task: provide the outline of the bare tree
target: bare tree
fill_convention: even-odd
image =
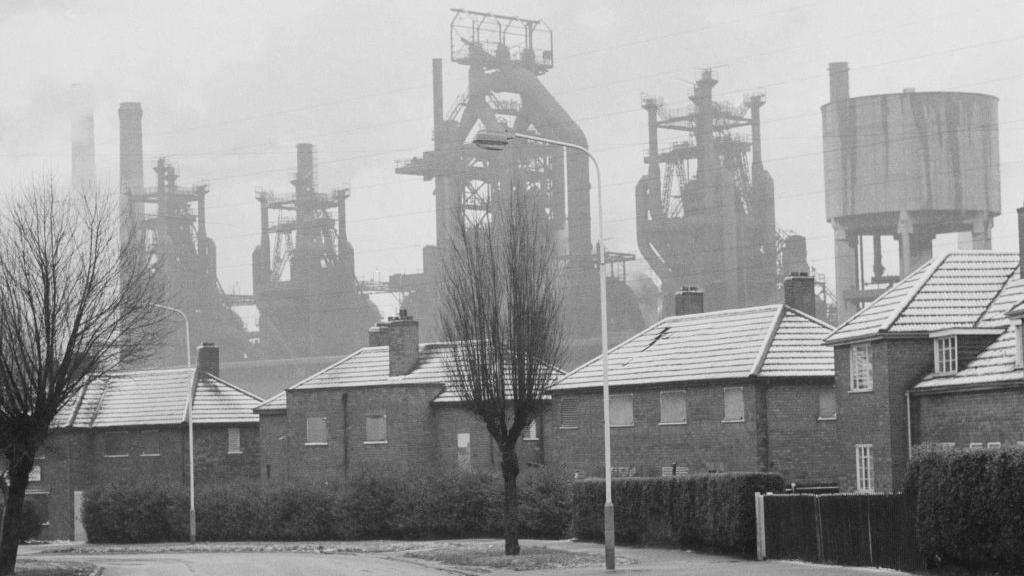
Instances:
[[[559,372],[557,367],[565,353],[565,334],[561,321],[561,297],[555,249],[544,212],[525,194],[512,193],[492,205],[493,215],[486,225],[470,226],[460,221],[444,263],[441,321],[444,337],[453,344],[453,353],[446,365],[447,374],[469,411],[483,422],[501,452],[501,470],[504,482],[504,522],[505,554],[519,554],[517,481],[519,466],[516,445],[521,435],[542,410],[548,389]]]
[[[166,312],[153,305],[161,301],[161,289],[137,242],[120,241],[116,197],[91,192],[67,193],[59,191],[53,181],[40,180],[15,193],[0,214],[0,451],[7,463],[6,502],[0,522],[0,575],[13,574],[18,552],[18,527],[26,490],[36,454],[50,432],[54,417],[83,387],[109,373],[121,363],[143,358],[163,336],[160,326]]]

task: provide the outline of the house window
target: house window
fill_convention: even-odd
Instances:
[[[818,420],[835,420],[837,417],[837,411],[835,389],[831,386],[820,388],[819,395],[819,405]]]
[[[986,448],[991,449],[997,449],[1001,448],[1001,442],[989,442],[986,444]]]
[[[310,417],[306,419],[306,445],[326,445],[328,441],[327,430],[327,417]]]
[[[660,424],[685,424],[687,420],[687,409],[685,391],[679,390],[674,391],[662,391],[660,394]]]
[[[984,443],[980,442],[970,442],[968,448],[971,450],[976,450],[981,449],[984,447]]]
[[[943,450],[951,450],[955,448],[955,442],[938,442],[937,445],[938,449]]]
[[[523,440],[534,441],[538,440],[537,429],[537,420],[536,418],[524,429],[522,438]]]
[[[128,442],[128,432],[108,432],[103,435],[104,445],[104,455],[107,457],[125,457],[129,455]]]
[[[733,388],[724,388],[724,415],[723,422],[743,422],[745,411],[744,406],[743,389],[739,387]]]
[[[380,444],[387,443],[387,433],[386,414],[370,414],[366,416],[366,438],[365,443],[370,444]]]
[[[613,427],[629,427],[634,425],[633,410],[633,399],[631,394],[625,394],[623,395],[613,395],[609,397],[610,409],[609,425]]]
[[[42,482],[41,466],[38,464],[34,464],[29,473],[28,481],[33,483]]]
[[[859,444],[855,447],[857,491],[862,492],[874,492],[873,469],[872,444]]]
[[[146,430],[141,432],[141,456],[160,456],[160,435],[158,430]]]
[[[578,401],[575,399],[567,399],[562,400],[560,404],[560,428],[578,428]]]
[[[858,344],[850,347],[850,364],[851,368],[850,387],[850,391],[855,392],[869,391],[873,389],[872,373],[871,369],[870,344]]]
[[[958,369],[957,352],[957,339],[955,335],[952,335],[933,339],[934,358],[934,372],[937,374],[949,374],[956,373]]]
[[[227,450],[229,454],[242,454],[240,432],[240,428],[232,427],[227,429],[227,444],[228,446]]]
[[[460,468],[467,469],[471,466],[471,458],[470,433],[457,433],[457,463]]]

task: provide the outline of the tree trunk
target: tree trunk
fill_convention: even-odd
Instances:
[[[519,520],[517,478],[519,471],[518,458],[514,445],[501,447],[502,462],[501,466],[504,483],[504,524],[505,555],[517,555],[521,552],[518,538]]]
[[[20,532],[19,527],[24,500],[29,478],[34,462],[34,449],[32,453],[8,454],[10,484],[7,493],[6,505],[0,523],[0,576],[8,576],[13,575],[20,541]]]

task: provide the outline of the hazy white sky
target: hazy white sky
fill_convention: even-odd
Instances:
[[[243,2],[110,0],[89,2],[0,0],[0,190],[10,190],[34,175],[50,174],[69,181],[71,84],[87,84],[95,114],[98,175],[108,184],[117,183],[117,105],[122,101],[142,102],[146,166],[165,155],[178,165],[182,183],[210,182],[208,229],[218,246],[221,283],[230,291],[250,291],[250,255],[259,238],[256,186],[288,190],[298,141],[317,144],[321,189],[350,184],[349,227],[359,277],[420,269],[422,245],[434,241],[432,183],[393,174],[395,160],[418,155],[431,147],[431,57],[445,57],[446,109],[466,87],[466,69],[448,60],[449,3],[430,1],[384,2],[324,0]],[[463,8],[543,19],[554,30],[555,66],[543,81],[583,128],[604,173],[609,247],[635,253],[633,186],[645,171],[646,117],[640,106],[640,93],[660,95],[668,102],[684,103],[700,68],[717,67],[716,99],[740,102],[745,93],[764,91],[768,101],[762,113],[765,165],[775,178],[778,225],[808,236],[812,266],[833,276],[832,229],[824,220],[820,106],[828,99],[828,61],[850,61],[852,96],[915,89],[977,91],[999,96],[1003,207],[994,232],[996,249],[1017,249],[1014,210],[1022,201],[1024,134],[1024,4],[1017,1],[721,1],[522,1],[462,1]]]

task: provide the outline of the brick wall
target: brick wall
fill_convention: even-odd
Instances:
[[[486,428],[480,420],[456,404],[434,405],[436,428],[438,464],[443,467],[456,467],[458,459],[457,437],[459,433],[469,433],[471,464],[472,468],[500,471],[501,456],[496,444],[492,440]],[[517,443],[517,451],[521,470],[533,465],[538,465],[544,463],[544,444],[543,425],[538,422],[538,440],[520,439]]]
[[[289,464],[288,439],[288,421],[285,413],[261,413],[259,425],[260,453],[260,478],[264,483],[277,484],[287,483],[290,479],[292,468]]]
[[[814,379],[804,382],[772,381],[767,393],[768,416],[768,432],[770,452],[770,471],[780,473],[785,481],[805,485],[833,484],[838,482],[840,461],[837,454],[838,442],[836,426],[837,420],[819,420],[819,397],[822,389],[836,387],[832,379]]]
[[[972,443],[1002,442],[1002,446],[1012,446],[1024,440],[1024,391],[1016,387],[993,390],[917,396],[912,398],[913,411],[913,440],[915,444],[953,442],[957,448],[967,448]]]
[[[908,455],[905,392],[933,369],[933,347],[929,338],[880,340],[869,343],[871,354],[873,389],[867,392],[854,392],[850,390],[850,345],[835,347],[835,361],[838,415],[837,427],[839,443],[840,473],[840,489],[853,492],[856,488],[855,445],[869,443],[872,447],[875,492],[899,491],[906,470]]]
[[[260,459],[259,433],[257,424],[231,426],[221,425],[211,426],[207,425],[194,427],[195,474],[197,487],[215,485],[241,481],[256,481],[260,475],[259,467]],[[228,453],[228,429],[232,427],[239,428],[241,453]]]
[[[430,402],[440,391],[441,385],[393,385],[363,388],[331,389],[300,389],[288,392],[287,426],[289,466],[303,473],[294,480],[324,485],[335,485],[356,474],[404,473],[431,465],[437,460],[435,430]],[[305,445],[307,417],[327,417],[328,445],[318,446]],[[366,416],[385,413],[387,422],[387,443],[366,444]]]

